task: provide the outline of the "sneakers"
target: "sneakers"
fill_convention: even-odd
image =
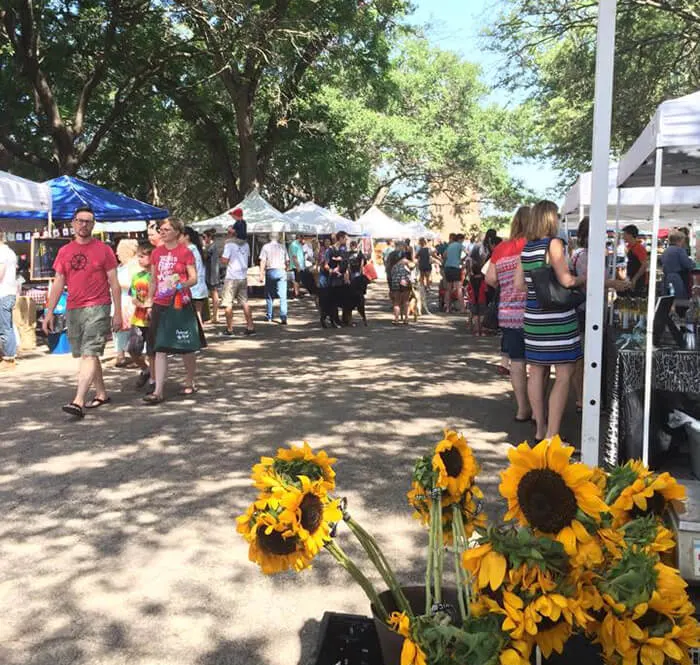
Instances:
[[[138,378],[136,382],[136,388],[142,388],[150,378],[150,372],[147,370],[141,370]]]
[[[242,334],[244,335],[242,336],[249,336],[257,334],[255,329],[245,329]]]
[[[280,323],[282,325],[287,325],[287,320],[285,319],[283,320],[281,320]]]
[[[235,334],[233,330],[229,330],[227,329],[222,333],[226,336],[234,336],[234,334]]]

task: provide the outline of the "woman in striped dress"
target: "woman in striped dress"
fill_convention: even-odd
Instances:
[[[540,308],[529,272],[546,265],[549,253],[549,261],[559,282],[566,288],[582,286],[585,282],[585,277],[575,277],[569,271],[563,241],[557,237],[559,224],[557,205],[550,201],[540,201],[531,209],[531,220],[526,232],[527,242],[522,250],[520,263],[516,271],[516,285],[523,291],[528,291],[524,318],[525,356],[530,368],[528,383],[528,395],[537,425],[536,439],[541,440],[558,434],[576,362],[582,355],[576,310],[572,309],[552,311]],[[548,419],[545,418],[544,398],[546,381],[551,364],[555,367],[556,378],[549,397]]]

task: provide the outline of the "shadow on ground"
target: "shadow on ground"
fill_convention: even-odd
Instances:
[[[159,664],[233,665],[251,663],[285,665],[312,663],[320,618],[325,610],[368,614],[368,602],[329,556],[319,556],[310,571],[265,578],[247,559],[247,549],[233,522],[255,496],[249,482],[250,465],[287,442],[307,441],[337,457],[337,483],[354,516],[372,530],[405,583],[421,583],[425,535],[405,504],[412,464],[448,426],[465,431],[482,465],[481,485],[493,500],[508,445],[534,434],[528,425],[514,423],[509,384],[495,373],[496,341],[467,335],[460,317],[432,316],[407,327],[391,327],[383,291],[376,286],[369,301],[370,327],[323,331],[318,327],[310,300],[293,303],[289,327],[261,323],[256,338],[234,340],[212,336],[198,363],[199,392],[193,399],[176,396],[183,369],[175,359],[164,403],[156,408],[144,406],[133,386],[136,374],[110,368],[105,375],[114,401],[77,422],[65,419],[58,407],[72,398],[72,360],[31,361],[31,372],[15,376],[0,395],[3,433],[0,479],[0,508],[4,516],[0,541],[0,609],[4,618],[0,631],[0,661],[6,665]],[[342,529],[339,538],[347,552],[363,560],[349,533]],[[501,507],[492,501],[489,510],[496,517]],[[574,434],[577,420],[566,425]]]

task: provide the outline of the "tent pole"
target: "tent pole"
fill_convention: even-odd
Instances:
[[[598,4],[598,14],[593,136],[592,154],[591,199],[586,299],[586,327],[584,369],[584,390],[582,436],[582,462],[595,466],[599,463],[600,401],[602,371],[604,282],[605,268],[605,244],[609,175],[609,160],[613,91],[613,79],[615,40],[616,0],[600,0]]]
[[[644,420],[642,448],[642,459],[644,464],[648,466],[649,460],[650,424],[652,389],[653,351],[653,327],[656,304],[656,287],[658,252],[658,236],[660,220],[661,194],[663,159],[663,148],[657,148],[655,158],[654,202],[653,213],[651,255],[649,261],[649,279],[647,312],[644,387],[644,403],[643,416]]]
[[[617,249],[619,230],[620,214],[621,192],[621,188],[617,187],[616,204],[615,230],[613,240],[613,249],[610,262],[609,279],[615,279],[617,263]],[[611,327],[614,322],[614,304],[609,296],[610,292],[608,289],[605,289],[606,298],[605,298],[608,309],[608,322]],[[606,229],[606,256],[607,254],[607,227]]]

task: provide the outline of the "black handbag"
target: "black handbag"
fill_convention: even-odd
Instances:
[[[548,245],[545,256],[546,265],[529,271],[539,306],[542,310],[557,311],[562,310],[575,309],[585,301],[585,293],[577,288],[568,288],[561,285],[552,266],[548,263],[549,253]]]
[[[486,310],[482,322],[482,327],[488,330],[498,330],[499,327],[498,322],[498,307],[500,295],[500,289],[492,289],[492,296],[486,306]]]

